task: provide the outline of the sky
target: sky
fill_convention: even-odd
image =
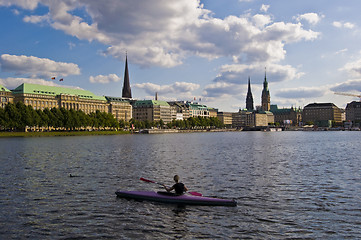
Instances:
[[[299,1],[277,0],[63,0],[0,0],[0,84],[12,90],[23,83],[30,83],[86,89],[100,96],[121,97],[124,75],[125,59],[127,54],[130,80],[133,99],[154,99],[157,91],[159,100],[195,101],[222,111],[236,112],[246,106],[247,83],[250,76],[254,106],[261,105],[262,84],[266,73],[272,104],[277,104],[279,108],[303,107],[310,103],[333,103],[343,109],[349,101],[359,101],[358,97],[333,94],[339,92],[361,95],[361,14],[361,0],[305,0]]]

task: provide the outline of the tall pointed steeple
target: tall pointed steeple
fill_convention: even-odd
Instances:
[[[125,98],[132,98],[131,90],[130,85],[129,78],[128,67],[127,58],[127,54],[126,54],[125,71],[124,76],[124,80],[122,93],[122,97]]]
[[[265,111],[269,111],[270,109],[270,93],[268,88],[268,84],[266,74],[266,67],[265,70],[265,76],[263,84],[262,97],[262,110]]]
[[[250,77],[248,79],[248,90],[246,100],[246,106],[247,110],[251,111],[254,110],[253,100],[252,91],[251,93]]]

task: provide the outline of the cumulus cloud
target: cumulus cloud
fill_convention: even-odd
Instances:
[[[0,58],[0,63],[2,71],[7,72],[13,72],[19,75],[25,74],[33,78],[42,77],[47,78],[59,76],[78,75],[80,74],[80,70],[77,64],[72,63],[58,62],[45,58],[40,58],[32,56],[25,56],[23,55],[19,56],[15,55],[3,54]]]
[[[265,12],[267,12],[270,6],[271,5],[267,5],[263,4],[262,5],[260,9],[260,11]]]
[[[220,74],[214,79],[214,82],[223,82],[241,84],[247,84],[249,75],[253,84],[262,84],[264,80],[265,69],[265,65],[259,64],[250,65],[240,64],[233,64],[231,65],[226,65],[222,66],[220,70]],[[297,79],[301,77],[305,73],[296,71],[296,69],[289,65],[269,64],[267,67],[267,78],[269,82],[278,82],[288,80]]]
[[[349,49],[345,48],[340,50],[334,53],[337,55],[340,54],[343,54],[347,52],[348,50]]]
[[[331,91],[338,92],[354,92],[358,94],[360,94],[361,90],[361,79],[357,79],[355,80],[349,80],[345,82],[341,83],[338,84],[330,88]]]
[[[335,27],[338,28],[342,28],[353,29],[355,26],[355,24],[349,22],[345,22],[335,21],[331,24]]]
[[[197,90],[200,86],[199,84],[184,82],[176,82],[170,85],[159,85],[151,83],[146,83],[136,84],[132,85],[132,87],[141,89],[145,90],[145,92],[152,95],[156,93],[156,92],[160,94],[166,95],[173,94],[175,93],[180,95],[186,93],[190,93],[195,90]]]
[[[361,77],[361,59],[358,59],[358,60],[344,64],[346,65],[338,70],[342,71],[346,71],[350,76],[358,77]]]
[[[23,19],[24,22],[33,23],[33,24],[38,23],[46,22],[50,20],[49,17],[49,15],[44,15],[40,16],[36,15],[31,15],[33,16],[25,16]]]
[[[291,88],[278,90],[275,94],[275,96],[283,98],[289,98],[293,99],[302,98],[313,98],[322,97],[325,93],[325,89],[319,87],[315,88],[317,87],[311,88],[301,87],[299,88]]]
[[[320,15],[316,13],[304,13],[306,14],[299,15],[296,17],[295,17],[297,21],[300,21],[304,20],[309,23],[313,25],[314,25],[320,22],[323,17],[324,19],[324,15]]]
[[[101,83],[103,84],[111,82],[117,82],[121,80],[120,77],[119,77],[115,74],[110,74],[106,76],[104,75],[100,75],[93,77],[94,76],[90,76],[89,81],[92,83]]]
[[[141,0],[104,1],[92,0],[53,1],[39,0],[28,1],[24,0],[0,0],[0,4],[7,6],[12,5],[17,5],[26,9],[34,9],[40,4],[49,8],[49,12],[41,16],[34,15],[25,17],[24,21],[35,24],[46,23],[55,29],[63,31],[68,34],[84,40],[97,41],[105,45],[109,46],[104,53],[123,60],[126,49],[131,54],[133,63],[143,66],[150,66],[173,67],[182,63],[185,57],[189,55],[195,55],[211,59],[225,56],[230,57],[244,63],[265,62],[276,62],[285,58],[284,45],[294,42],[318,39],[319,33],[310,30],[304,29],[300,23],[296,24],[283,22],[273,22],[270,16],[258,14],[254,16],[228,16],[223,19],[213,17],[212,12],[204,8],[199,0],[161,0],[157,1]],[[90,18],[86,20],[75,14],[80,9]],[[269,5],[262,5],[261,10],[267,12]]]
[[[7,6],[7,7],[12,5],[16,5],[24,9],[33,10],[38,6],[39,0],[0,0],[0,6]]]
[[[223,82],[218,82],[211,84],[207,85],[204,89],[203,95],[207,98],[217,98],[230,96],[235,95],[240,95],[243,91],[244,93],[245,86],[238,84]]]
[[[9,89],[14,89],[20,85],[24,83],[29,83],[43,85],[59,87],[66,87],[71,88],[84,90],[82,88],[74,86],[63,85],[63,84],[60,85],[53,81],[49,81],[39,78],[16,78],[10,77],[8,78],[0,78],[0,84],[7,87]]]

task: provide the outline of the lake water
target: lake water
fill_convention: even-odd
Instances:
[[[0,194],[0,239],[211,239],[361,239],[361,132],[225,132],[221,133],[199,133],[179,134],[59,137],[25,138],[0,138],[1,183]],[[181,206],[148,202],[142,202],[117,198],[114,192],[119,189],[126,190],[160,190],[158,185],[139,181],[141,177],[163,182],[171,186],[173,174],[179,174],[190,191],[200,192],[204,195],[236,199],[238,207]]]

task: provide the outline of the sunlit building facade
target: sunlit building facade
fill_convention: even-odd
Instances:
[[[30,105],[36,110],[43,110],[46,108],[64,108],[68,110],[72,109],[76,111],[80,110],[87,114],[98,111],[112,113],[117,120],[123,119],[128,121],[132,116],[131,104],[127,101],[120,101],[119,99],[107,98],[103,96],[98,96],[87,90],[67,88],[50,86],[35,84],[23,83],[11,92],[14,97],[14,102],[22,102],[26,105]]]
[[[0,86],[0,107],[3,108],[4,108],[6,104],[11,103],[13,103],[14,98],[11,91],[8,89],[1,85]]]

